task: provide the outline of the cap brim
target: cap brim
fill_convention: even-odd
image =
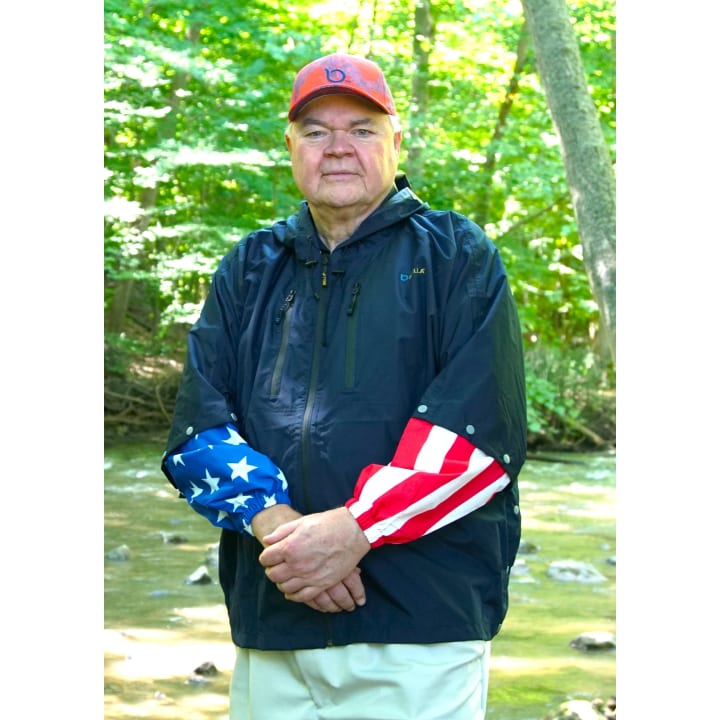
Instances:
[[[365,100],[385,114],[389,114],[387,109],[378,104],[372,97],[357,90],[339,86],[335,84],[329,85],[317,88],[299,101],[288,114],[288,119],[291,121],[295,120],[298,114],[312,101],[320,97],[333,94],[340,95],[348,95],[358,97]]]

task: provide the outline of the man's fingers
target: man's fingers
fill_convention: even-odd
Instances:
[[[347,591],[356,605],[361,606],[365,605],[366,599],[364,585],[360,576],[360,568],[356,568],[341,582]]]
[[[366,601],[364,586],[360,577],[360,568],[355,568],[343,581],[323,591],[316,587],[303,585],[303,581],[294,578],[286,582],[282,582],[275,584],[287,600],[306,604],[313,609],[324,612],[354,611],[356,607],[364,605]],[[292,589],[299,586],[298,590]]]
[[[322,612],[329,612],[334,613],[341,612],[342,608],[336,604],[328,594],[327,592],[323,592],[311,600],[307,601],[306,604],[313,609]]]
[[[305,586],[297,591],[293,592],[284,591],[285,598],[294,602],[305,603],[316,598],[319,594],[323,592],[322,588],[314,586]],[[288,584],[284,582],[284,587]]]
[[[342,582],[328,589],[327,593],[336,604],[345,611],[351,611],[355,609],[356,605],[352,596],[343,583]]]
[[[303,580],[299,578],[291,578],[288,580],[275,583],[277,588],[284,594],[287,596],[291,596],[297,593],[307,586]],[[317,592],[317,588],[312,589]]]

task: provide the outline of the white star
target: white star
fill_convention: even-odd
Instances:
[[[247,457],[243,457],[238,463],[227,463],[232,470],[231,479],[234,479],[239,476],[240,477],[247,482],[249,481],[248,475],[253,470],[257,468],[257,466],[250,465],[247,461]]]
[[[233,445],[245,444],[246,441],[240,436],[234,428],[228,426],[226,428],[229,433],[229,438],[223,441],[228,444]]]
[[[267,508],[273,506],[277,504],[277,501],[274,494],[273,495],[266,497],[264,503],[264,508]]]
[[[243,528],[248,534],[254,537],[254,533],[253,533],[251,524],[247,523],[244,519],[242,522]]]
[[[235,497],[226,499],[226,502],[233,505],[233,510],[236,511],[238,507],[245,507],[247,503],[252,497],[251,495],[240,494]]]
[[[218,513],[217,521],[218,525],[224,518],[228,517],[228,513],[224,511],[220,510]]]
[[[207,468],[206,467],[204,480],[208,485],[212,493],[217,490],[219,486],[221,478],[211,476]]]
[[[183,459],[182,454],[177,454],[173,456],[173,462],[176,467],[179,464],[184,466],[185,464]]]
[[[287,490],[288,486],[286,479],[282,470],[278,469],[278,473],[277,478],[281,481],[282,487],[283,490]]]
[[[191,483],[191,486],[193,490],[193,493],[190,499],[190,502],[195,499],[198,495],[202,494],[203,490],[201,487],[199,487],[193,483]]]

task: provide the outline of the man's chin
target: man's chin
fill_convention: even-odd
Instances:
[[[366,204],[367,200],[366,196],[357,192],[347,191],[342,191],[339,187],[332,191],[323,193],[320,199],[320,203],[332,208],[342,208]]]

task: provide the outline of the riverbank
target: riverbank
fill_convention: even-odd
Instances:
[[[548,396],[541,403],[536,399],[537,391],[528,381],[528,448],[532,457],[540,458],[546,453],[571,452],[606,452],[614,450],[616,426],[615,420],[616,402],[614,391],[591,381],[581,382],[568,381],[566,389],[550,386],[543,391]],[[181,361],[177,359],[146,357],[137,358],[118,371],[106,371],[104,397],[104,438],[107,447],[150,441],[164,447],[171,421],[173,409],[182,371]]]

